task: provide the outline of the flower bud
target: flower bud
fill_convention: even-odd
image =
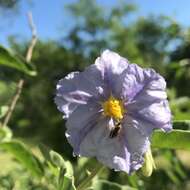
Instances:
[[[142,168],[142,172],[144,176],[149,177],[151,176],[153,169],[157,169],[156,168],[153,157],[152,156],[151,148],[150,147],[146,153],[145,152],[144,160],[145,158],[144,164]]]

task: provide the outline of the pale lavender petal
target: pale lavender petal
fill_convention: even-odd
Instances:
[[[130,64],[126,71],[125,70],[125,75],[120,93],[123,98],[124,99],[129,102],[131,101],[138,100],[142,101],[145,99],[152,101],[156,99],[166,99],[166,94],[165,90],[166,86],[165,80],[157,73],[152,69],[143,69],[137,65],[135,64]]]
[[[97,58],[95,64],[102,72],[102,76],[107,89],[110,91],[110,94],[114,95],[114,96],[119,98],[119,94],[121,83],[123,80],[124,75],[125,77],[125,71],[127,68],[129,64],[128,60],[122,57],[118,54],[114,52],[107,50],[105,50],[101,55],[101,57]]]
[[[144,73],[145,79],[144,86],[140,92],[138,93],[134,99],[136,100],[134,101],[140,102],[142,103],[146,101],[147,102],[153,102],[159,100],[164,100],[167,98],[166,89],[166,83],[163,77],[156,73],[154,70],[150,69],[144,69]]]
[[[128,60],[122,57],[118,54],[109,50],[105,50],[101,55],[101,57],[97,59],[97,60],[96,64],[100,64],[103,65],[104,69],[104,71],[107,70],[111,73],[109,74],[114,74],[118,75],[122,73],[128,66]]]
[[[169,109],[168,102],[166,101],[159,101],[161,102],[156,102],[152,104],[147,107],[141,108],[139,109],[138,113],[151,122],[157,123],[159,124],[163,124],[167,123],[171,121],[171,113]]]
[[[94,156],[101,162],[105,165],[113,169],[127,172],[128,173],[130,169],[129,161],[130,157],[130,155],[124,144],[122,139],[119,136],[114,138],[110,138],[109,136],[110,132],[110,128],[112,128],[113,124],[112,120],[109,120],[105,118],[97,123],[97,124],[86,136],[82,142],[80,148],[80,154],[83,156]]]
[[[143,69],[138,66],[139,65],[134,64],[130,64],[127,69],[126,69],[123,77],[122,84],[120,86],[120,97],[121,97],[128,102],[132,100],[139,92],[140,91],[141,91],[145,84],[144,82],[145,78],[143,73]]]
[[[140,128],[133,125],[135,124],[130,120],[126,119],[122,126],[123,128],[123,136],[125,140],[126,144],[126,146],[130,154],[130,172],[137,170],[141,167],[144,161],[144,155],[147,151],[150,146],[149,136],[145,135],[144,133],[144,136],[138,128]]]
[[[151,103],[150,103],[147,101],[142,102],[138,102],[131,104],[128,105],[128,115],[130,115],[134,118],[145,123],[148,123],[150,127],[152,124],[153,128],[151,129],[159,128],[164,130],[167,131],[171,130],[172,128],[171,122],[172,118],[171,112],[169,108],[169,105],[167,100],[162,100],[164,101],[159,101]]]
[[[90,100],[99,101],[101,100],[100,96],[106,96],[105,88],[104,87],[104,83],[101,74],[98,70],[95,65],[92,65],[87,68],[84,72],[75,72],[71,73],[65,77],[66,78],[60,80],[57,85],[57,90],[55,100],[55,102],[58,108],[61,112],[63,112],[65,117],[68,118],[71,113],[76,109],[78,105],[85,104]]]
[[[128,101],[126,101],[125,106],[126,109],[129,116],[131,116],[137,120],[135,121],[142,121],[143,123],[147,123],[147,126],[153,126],[152,129],[156,128],[160,128],[166,131],[168,131],[172,128],[171,125],[171,113],[169,107],[165,90],[166,90],[166,83],[163,77],[162,77],[153,70],[151,69],[141,69],[140,70],[138,66],[134,66],[131,68],[136,68],[136,70],[134,69],[135,70],[130,69],[131,73],[135,74],[134,75],[135,80],[132,80],[130,88],[131,88],[131,92],[125,86],[126,94],[126,99],[128,96]],[[150,127],[148,127],[147,131],[149,131]],[[135,90],[133,91],[133,86]],[[140,86],[140,88],[137,87]]]
[[[60,96],[57,95],[54,100],[56,104],[59,111],[64,113],[63,119],[64,118],[68,118],[71,113],[75,110],[78,105],[79,104],[69,102],[64,99]]]
[[[101,109],[100,105],[94,103],[90,103],[87,105],[79,105],[72,113],[68,119],[66,123],[67,130],[66,132],[66,136],[71,145],[73,146],[75,155],[76,154],[79,154],[79,150],[80,144],[85,137],[91,129],[95,126],[101,115]]]
[[[129,123],[129,125],[134,127],[140,131],[143,136],[149,136],[153,133],[152,132],[156,127],[155,125],[142,119],[135,115],[133,117],[131,114],[131,117],[128,113],[128,115],[126,115],[123,122],[125,123]]]

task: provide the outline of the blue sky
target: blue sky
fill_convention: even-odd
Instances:
[[[31,36],[27,21],[26,13],[30,10],[32,12],[37,29],[39,38],[44,39],[58,39],[66,32],[67,32],[72,23],[72,19],[66,10],[64,10],[64,6],[70,3],[78,1],[76,0],[33,0],[32,4],[28,3],[29,0],[21,0],[19,13],[13,17],[7,18],[0,16],[0,44],[7,45],[7,37],[10,35],[16,35],[21,37],[27,39]],[[185,26],[190,26],[190,10],[189,12],[190,4],[190,0],[123,0],[130,3],[134,3],[138,6],[138,10],[135,14],[135,17],[144,16],[151,14],[151,13],[157,15],[162,14],[172,16],[175,20],[179,22]],[[97,2],[102,4],[106,7],[114,6],[120,0],[97,0]]]

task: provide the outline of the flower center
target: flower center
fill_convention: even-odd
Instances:
[[[115,99],[113,96],[110,96],[110,98],[102,104],[103,110],[104,110],[104,114],[105,116],[109,116],[118,121],[119,120],[121,120],[123,118],[124,112],[123,102],[120,100]]]

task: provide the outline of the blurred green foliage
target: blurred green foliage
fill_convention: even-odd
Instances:
[[[163,75],[166,79],[168,86],[168,93],[174,121],[181,121],[182,123],[176,122],[174,127],[177,129],[189,130],[189,123],[180,120],[190,120],[190,87],[189,83],[190,79],[190,28],[185,28],[171,18],[162,15],[158,16],[141,17],[134,21],[128,22],[129,16],[133,15],[137,9],[133,4],[127,4],[123,1],[113,8],[106,8],[101,6],[92,0],[81,0],[66,7],[75,22],[67,35],[58,41],[39,41],[33,53],[32,61],[36,68],[38,75],[33,78],[21,72],[14,69],[17,63],[14,63],[14,68],[5,67],[5,63],[0,56],[0,118],[2,122],[6,113],[6,108],[9,104],[15,92],[16,87],[16,83],[21,77],[25,79],[25,85],[21,96],[9,125],[17,139],[22,139],[32,151],[28,150],[25,146],[14,141],[8,142],[3,142],[2,149],[0,153],[0,162],[3,163],[0,175],[0,189],[7,190],[11,189],[22,190],[38,189],[41,190],[62,189],[67,186],[69,188],[63,189],[74,189],[73,182],[74,177],[76,186],[89,175],[89,168],[93,168],[96,161],[93,159],[88,159],[84,158],[78,159],[72,156],[72,150],[70,146],[67,142],[64,133],[65,132],[64,121],[61,115],[57,110],[53,100],[57,81],[62,78],[71,71],[82,70],[88,65],[93,63],[95,59],[103,49],[111,49],[119,53],[130,60],[144,67],[151,67]],[[183,188],[185,190],[190,189],[190,167],[186,158],[190,156],[190,152],[186,151],[181,154],[176,150],[160,149],[154,149],[153,152],[157,168],[150,178],[143,177],[141,171],[129,176],[122,172],[116,172],[106,169],[99,176],[100,180],[95,180],[91,185],[98,190],[122,190],[129,189],[152,190],[174,190]],[[10,47],[16,54],[25,55],[28,43],[18,43],[16,39],[10,37]],[[41,155],[36,148],[39,143],[44,143],[62,155],[41,146]],[[24,164],[21,165],[10,157],[9,153],[1,152],[5,150],[13,155],[18,160]],[[185,130],[186,140],[186,147],[189,147],[188,139],[189,135]],[[19,57],[18,64],[25,65],[25,62]],[[38,174],[43,176],[39,178],[32,176],[33,172]],[[172,138],[174,143],[177,137],[171,135],[167,138]],[[7,131],[0,131],[1,136],[5,135]],[[160,147],[167,148],[167,144],[160,144]],[[68,160],[72,162],[72,166],[67,162],[64,161]],[[34,171],[27,173],[27,167],[29,171],[34,168]],[[0,6],[3,6],[4,1],[0,1]],[[27,68],[23,66],[25,73],[27,73]],[[44,166],[37,166],[38,170],[35,170],[37,164]],[[35,152],[35,157],[31,152]],[[8,169],[5,165],[9,165]],[[156,137],[153,142],[156,142]]]
[[[0,0],[0,7],[7,9],[11,9],[16,8],[14,7],[18,5],[16,4],[18,4],[20,0]]]

